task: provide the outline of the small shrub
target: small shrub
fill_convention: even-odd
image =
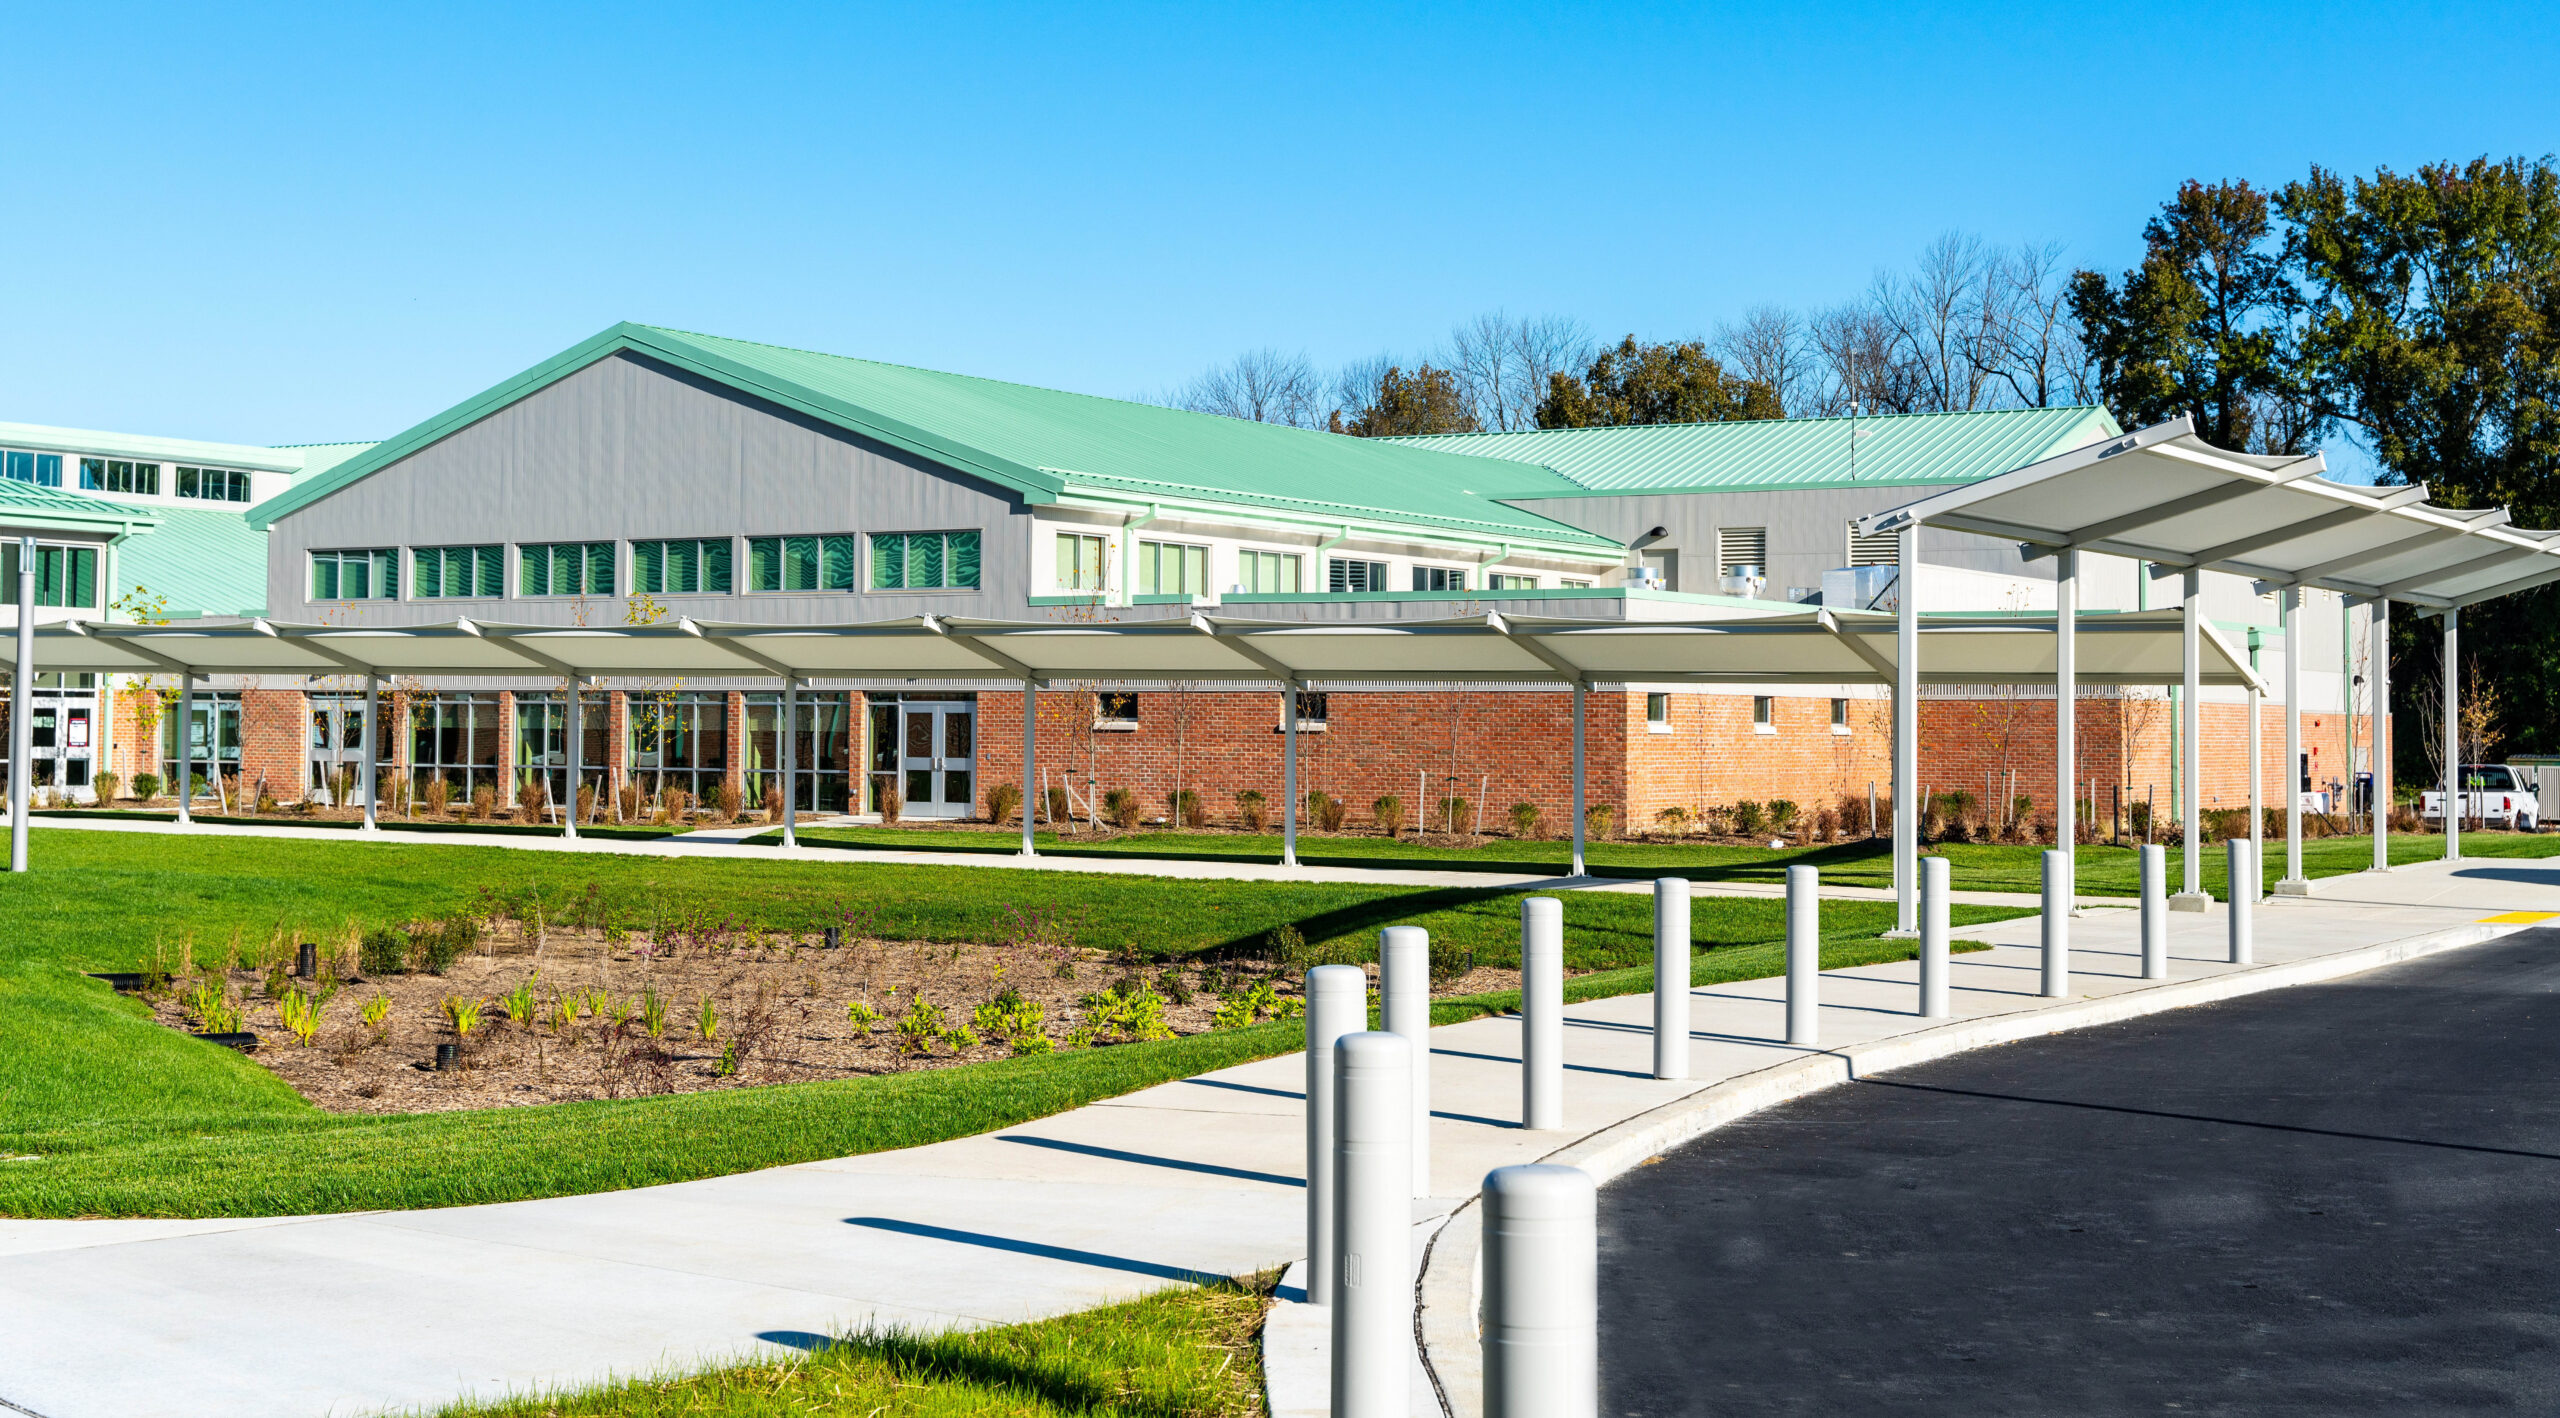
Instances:
[[[443,775],[439,775],[429,781],[424,794],[424,808],[431,815],[440,816],[446,813],[450,800],[452,785]]]
[[[497,801],[497,793],[494,785],[484,783],[474,787],[471,796],[471,812],[474,819],[485,822],[494,820]]]
[[[95,799],[101,805],[110,805],[116,800],[122,781],[119,775],[111,771],[103,771],[93,776],[91,785]]]
[[[1818,810],[1815,816],[1812,830],[1815,840],[1822,843],[1831,843],[1838,839],[1840,828],[1839,815],[1835,809],[1826,806]]]
[[[1839,833],[1851,836],[1865,836],[1869,832],[1867,800],[1862,796],[1853,794],[1841,800],[1838,806],[1836,820]]]
[[[1235,792],[1234,797],[1239,817],[1246,830],[1257,833],[1265,830],[1268,824],[1268,809],[1266,795],[1259,790],[1248,789]]]
[[[1586,835],[1590,841],[1607,840],[1611,835],[1614,824],[1614,809],[1609,804],[1591,805],[1585,812]]]
[[[1769,825],[1772,831],[1783,834],[1789,831],[1794,827],[1799,811],[1798,805],[1789,799],[1771,800],[1767,805]]]
[[[884,823],[895,823],[901,819],[904,803],[902,783],[896,774],[875,775],[878,811]]]
[[[387,995],[377,994],[365,1000],[359,1011],[361,1021],[368,1028],[374,1031],[378,1037],[384,1033],[391,1007],[391,1000]]]
[[[1237,1028],[1268,1020],[1295,1017],[1303,1012],[1303,1000],[1279,995],[1271,981],[1263,978],[1241,990],[1228,993],[1222,999],[1213,1019],[1213,1028]]]
[[[1470,824],[1470,804],[1468,800],[1457,797],[1444,797],[1434,807],[1434,821],[1439,830],[1453,836],[1467,831]]]
[[[1140,1042],[1172,1038],[1174,1033],[1162,1016],[1167,1001],[1153,989],[1126,980],[1108,990],[1085,996],[1078,1003],[1087,1013],[1081,1029],[1093,1043]]]
[[[1107,790],[1104,795],[1103,814],[1116,828],[1125,831],[1137,828],[1142,820],[1143,810],[1136,792],[1130,788],[1121,787]]]
[[[549,806],[547,780],[543,775],[527,774],[517,793],[517,814],[519,821],[528,824],[537,824],[547,819]]]
[[[739,786],[724,781],[716,791],[715,799],[717,816],[721,821],[736,822],[742,815],[744,802],[743,791]]]
[[[1001,824],[1013,817],[1021,802],[1021,788],[1007,781],[988,784],[985,790],[986,811],[989,822]]]
[[[1045,1009],[1039,1002],[1026,999],[1015,989],[1009,987],[1001,993],[976,1007],[972,1022],[976,1034],[1011,1047],[1014,1055],[1046,1051],[1048,1044],[1043,1028]],[[1037,1039],[1038,1047],[1025,1049],[1024,1044]]]
[[[257,788],[254,798],[253,813],[261,815],[274,814],[281,811],[281,804],[265,786],[262,779]]]
[[[410,938],[398,930],[378,929],[365,934],[361,939],[358,948],[358,969],[361,974],[371,976],[403,973],[410,967]]]
[[[785,807],[784,795],[780,787],[776,785],[767,788],[763,796],[762,806],[768,823],[779,823],[783,819]]]
[[[480,1002],[457,995],[449,995],[441,1002],[442,1013],[458,1037],[467,1039],[479,1024],[481,1012]]]
[[[575,808],[576,820],[582,824],[593,821],[597,802],[596,789],[592,784],[580,784],[575,795]]]
[[[636,779],[624,782],[615,795],[617,820],[626,823],[636,822],[642,817],[644,795]]]
[[[134,799],[145,802],[158,798],[163,785],[160,777],[152,773],[144,772],[135,774],[133,781]]]
[[[1201,799],[1196,791],[1185,788],[1169,794],[1169,804],[1173,825],[1177,827],[1198,827],[1205,819]]]
[[[1537,805],[1526,801],[1513,804],[1508,812],[1512,832],[1515,837],[1525,840],[1537,839],[1543,835],[1543,810]]]
[[[1462,950],[1452,944],[1436,939],[1429,944],[1429,971],[1432,982],[1437,985],[1462,977],[1476,968],[1476,955],[1472,948]]]
[[[1398,795],[1389,794],[1377,798],[1373,803],[1373,816],[1382,833],[1392,839],[1399,836],[1405,824],[1406,806]]]
[[[1732,816],[1735,833],[1746,836],[1757,836],[1762,830],[1766,821],[1763,805],[1755,800],[1746,800],[1735,803]]]
[[[1347,818],[1348,805],[1317,789],[1307,795],[1308,817],[1318,830],[1331,833],[1341,831]]]
[[[894,1032],[900,1051],[911,1056],[922,1056],[930,1054],[935,1043],[944,1041],[949,1028],[940,1007],[928,1002],[920,991],[913,997],[908,1013],[899,1020]]]
[[[456,958],[478,943],[480,932],[479,918],[466,914],[457,914],[412,930],[410,937],[413,956],[419,968],[432,975],[443,975]]]
[[[1064,787],[1053,786],[1044,790],[1042,811],[1046,821],[1053,825],[1070,825],[1070,804],[1069,795]]]
[[[847,1019],[851,1026],[866,1033],[883,1018],[882,1014],[863,1000],[856,999],[847,1004]]]
[[[1685,835],[1691,823],[1691,814],[1684,805],[1672,805],[1659,810],[1655,816],[1656,824],[1664,831],[1674,835]]]

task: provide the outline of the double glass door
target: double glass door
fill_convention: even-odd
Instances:
[[[974,746],[975,706],[974,702],[906,701],[900,704],[899,770],[902,774],[903,812],[911,817],[962,818],[972,814],[974,801]]]
[[[511,787],[516,796],[510,801],[521,802],[538,780],[546,802],[555,809],[574,804],[568,789],[569,706],[565,695],[520,695],[515,696],[515,761]],[[609,768],[606,722],[609,716],[602,695],[582,695],[580,710],[581,727],[580,782],[604,795]],[[612,806],[600,797],[594,811],[600,815]]]
[[[796,812],[841,813],[848,811],[851,784],[849,713],[844,695],[824,692],[806,692],[797,697],[790,780],[786,786],[782,772],[785,757],[782,743],[783,696],[771,692],[744,695],[746,760],[742,775],[748,806],[761,809],[771,788],[784,787],[790,793]]]
[[[96,747],[97,706],[93,675],[39,674],[31,710],[31,787],[39,790],[47,788],[85,789],[89,786]]]
[[[362,803],[369,788],[364,779],[364,698],[360,695],[309,694],[310,722],[308,792],[325,798],[334,806],[345,807]]]

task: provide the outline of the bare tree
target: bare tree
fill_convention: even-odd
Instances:
[[[1820,312],[1809,322],[1808,340],[1819,379],[1806,411],[1830,417],[1856,411],[1868,413],[1908,413],[1920,407],[1919,380],[1890,321],[1866,302],[1852,302]]]
[[[1339,432],[1339,426],[1351,422],[1377,401],[1387,373],[1400,366],[1398,358],[1389,353],[1346,362],[1335,375],[1329,402],[1330,421]]]
[[[1868,303],[1887,323],[1916,378],[1920,411],[1965,411],[1981,407],[1989,379],[1984,370],[1986,336],[2001,320],[1997,287],[1986,279],[1992,262],[1980,237],[1950,231],[1931,242],[1909,274],[1880,273],[1872,288]]]
[[[1782,408],[1791,416],[1801,411],[1815,376],[1816,355],[1807,326],[1794,312],[1773,304],[1761,304],[1745,312],[1739,322],[1720,326],[1713,341],[1717,350],[1744,379],[1765,384],[1777,394]]]
[[[1304,427],[1318,426],[1323,413],[1322,381],[1304,353],[1292,355],[1268,347],[1239,354],[1232,362],[1203,372],[1166,400],[1173,407],[1253,421]]]
[[[2092,368],[2068,299],[2068,272],[2062,262],[2063,246],[2059,242],[2027,243],[1992,257],[1984,284],[1995,293],[1998,323],[1980,353],[1987,358],[1987,372],[1998,379],[2018,405],[2048,408],[2058,403],[2084,404],[2092,401]]]
[[[1578,371],[1589,359],[1594,341],[1581,321],[1564,316],[1513,319],[1499,310],[1474,317],[1453,329],[1443,362],[1456,377],[1479,425],[1494,432],[1535,428],[1536,410],[1554,373]]]

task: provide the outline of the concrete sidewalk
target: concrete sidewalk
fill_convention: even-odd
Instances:
[[[993,1325],[1111,1303],[1196,1276],[1248,1274],[1299,1258],[1303,1217],[1300,1057],[1289,1055],[1178,1082],[987,1136],[666,1187],[495,1206],[241,1222],[0,1222],[0,1401],[43,1418],[353,1414],[702,1365],[867,1325]],[[1415,1204],[1424,1224],[1459,1208],[1491,1167],[1538,1159],[1716,1088],[1823,1054],[2161,988],[2139,981],[2131,912],[2077,919],[2075,1001],[2037,997],[2035,920],[1966,931],[1996,948],[1956,958],[1954,1024],[1918,1020],[1912,964],[1827,972],[1818,1052],[1781,1045],[1781,981],[1707,987],[1694,992],[1695,1077],[1676,1083],[1650,1079],[1649,997],[1631,995],[1569,1010],[1566,1130],[1520,1130],[1517,1020],[1477,1020],[1433,1031],[1434,1201]],[[2490,862],[2332,880],[2317,897],[2259,908],[2259,969],[2440,933],[2508,912],[2560,912],[2560,872],[2530,864]],[[2178,981],[2229,973],[2220,911],[2171,918],[2171,950]],[[1307,1371],[1273,1354],[1277,1392]]]

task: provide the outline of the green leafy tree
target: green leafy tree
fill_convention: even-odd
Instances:
[[[1692,423],[1785,417],[1778,395],[1769,384],[1732,375],[1700,342],[1641,344],[1630,334],[1618,346],[1596,354],[1584,375],[1554,373],[1535,416],[1539,427],[1551,428]]]
[[[1364,437],[1379,437],[1478,432],[1480,426],[1452,372],[1424,362],[1408,375],[1400,366],[1389,365],[1378,378],[1374,391],[1365,391],[1368,400],[1347,419],[1339,409],[1332,414],[1330,431]]]
[[[2207,443],[2242,451],[2304,452],[2322,432],[2315,404],[2301,385],[2294,332],[2300,301],[2267,195],[2245,181],[2208,184],[2188,180],[2145,226],[2143,262],[2114,282],[2098,271],[2080,270],[2072,279],[2069,302],[2096,370],[2100,394],[2122,424],[2132,428],[2186,415]]]

